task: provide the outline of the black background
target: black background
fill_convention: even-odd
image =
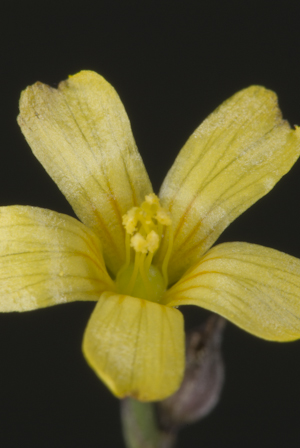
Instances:
[[[72,215],[72,210],[56,186],[33,156],[16,123],[19,93],[28,85],[38,80],[53,85],[82,69],[90,69],[99,72],[118,90],[131,121],[134,135],[156,191],[179,150],[191,133],[212,110],[233,93],[251,84],[262,84],[277,92],[284,116],[293,124],[300,124],[299,6],[293,1],[141,1],[93,1],[85,0],[80,3],[48,1],[1,2],[0,78],[1,100],[0,104],[1,122],[0,205],[19,204],[40,206]],[[80,349],[83,332],[94,303],[75,303],[27,313],[0,315],[0,447],[54,447],[58,448],[87,447],[123,447],[119,417],[119,404],[85,363]],[[181,432],[179,447],[300,447],[299,415],[300,407],[300,342],[281,344],[262,341],[228,324],[224,341],[224,354],[226,365],[226,381],[220,403],[210,416]],[[273,190],[233,223],[222,235],[221,241],[246,241],[266,245],[300,257],[299,212],[300,182],[300,161]],[[186,310],[188,326],[198,322],[202,316],[201,310]]]

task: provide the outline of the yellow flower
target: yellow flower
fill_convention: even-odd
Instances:
[[[281,116],[274,93],[262,87],[253,86],[239,92],[220,106],[193,134],[181,151],[163,183],[158,198],[154,193],[133,138],[127,115],[116,92],[101,76],[89,71],[83,71],[61,83],[57,89],[38,83],[26,89],[21,96],[19,124],[34,153],[69,201],[82,223],[71,217],[47,210],[21,206],[1,207],[0,212],[0,311],[24,311],[77,300],[91,300],[97,302],[84,336],[83,350],[89,364],[117,397],[131,396],[144,401],[160,400],[173,393],[179,387],[184,369],[184,335],[182,314],[176,307],[187,304],[197,305],[220,314],[252,334],[271,340],[286,341],[300,338],[300,260],[275,250],[241,242],[221,244],[210,248],[227,225],[271,189],[296,161],[300,152],[300,131],[291,129]]]

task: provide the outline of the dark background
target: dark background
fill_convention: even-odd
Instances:
[[[138,1],[93,1],[85,0],[80,3],[48,1],[1,2],[0,52],[1,124],[0,205],[18,204],[33,205],[71,214],[72,210],[56,186],[33,156],[16,123],[19,93],[28,85],[38,80],[53,85],[82,69],[90,69],[99,72],[116,88],[128,112],[135,137],[156,191],[179,150],[191,133],[212,110],[233,93],[251,84],[262,84],[277,92],[284,116],[293,124],[300,124],[299,6],[291,1]],[[119,404],[86,364],[81,353],[82,335],[94,303],[75,303],[22,314],[0,314],[0,447],[62,448],[85,447],[123,447],[119,417]],[[226,381],[220,403],[210,416],[181,432],[179,448],[244,447],[300,447],[299,417],[300,409],[300,342],[281,344],[262,341],[228,324],[224,341],[224,354],[226,365]],[[300,183],[300,161],[288,175],[266,196],[234,222],[223,234],[221,241],[246,241],[270,246],[300,258],[299,211]],[[186,310],[188,327],[202,319],[201,310]]]

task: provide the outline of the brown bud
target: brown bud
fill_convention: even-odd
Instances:
[[[193,422],[202,418],[210,412],[218,402],[224,379],[224,366],[221,353],[221,346],[223,329],[225,325],[225,320],[221,317],[213,314],[204,324],[190,331],[186,336],[186,367],[184,377],[181,386],[177,392],[162,402],[157,403],[158,416],[162,429],[168,431],[177,430],[185,424]]]

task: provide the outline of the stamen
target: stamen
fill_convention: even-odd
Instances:
[[[128,211],[127,214],[123,215],[122,220],[122,222],[125,228],[126,232],[127,233],[131,235],[135,232],[138,219],[137,214],[138,208],[136,207],[134,207]]]
[[[154,253],[149,252],[145,260],[145,271],[148,272],[153,259]]]
[[[125,267],[127,267],[129,265],[130,261],[130,237],[129,233],[126,232],[125,239],[125,246],[126,256]]]
[[[146,203],[148,203],[152,205],[154,205],[154,204],[158,206],[159,207],[160,207],[159,200],[157,196],[153,193],[149,193],[151,194],[145,196]]]
[[[158,249],[159,245],[159,235],[153,230],[151,230],[146,239],[147,241],[147,246],[148,252],[154,254],[154,252]]]
[[[167,213],[164,209],[160,208],[157,212],[156,214],[156,218],[158,222],[166,226],[170,226],[172,222],[169,213]]]
[[[145,256],[144,255],[140,253],[137,253],[135,258],[135,262],[133,271],[128,285],[128,294],[131,294],[137,277],[139,270],[141,262],[141,258]]]
[[[147,298],[151,300],[151,296],[153,295],[152,287],[148,277],[148,269],[145,273],[145,263],[141,263],[140,266],[140,270],[141,276],[145,286],[146,286],[145,291]]]
[[[159,301],[168,284],[167,268],[170,257],[173,244],[173,235],[171,217],[169,213],[164,209],[160,205],[158,198],[153,192],[145,197],[145,200],[140,207],[134,207],[127,212],[123,217],[123,224],[126,231],[125,243],[126,249],[126,256],[125,263],[119,272],[116,279],[117,287],[120,292],[154,301]],[[164,258],[160,268],[152,265],[152,260],[162,241],[164,246],[166,245],[166,251],[163,250]]]
[[[171,225],[168,229],[168,234],[169,232],[168,239],[168,244],[167,249],[162,265],[162,272],[163,276],[166,286],[168,285],[168,275],[167,271],[168,265],[172,250],[173,246],[173,230]]]
[[[142,253],[146,254],[147,252],[148,246],[147,241],[139,232],[132,236],[131,239],[131,245],[137,254],[138,253]]]

